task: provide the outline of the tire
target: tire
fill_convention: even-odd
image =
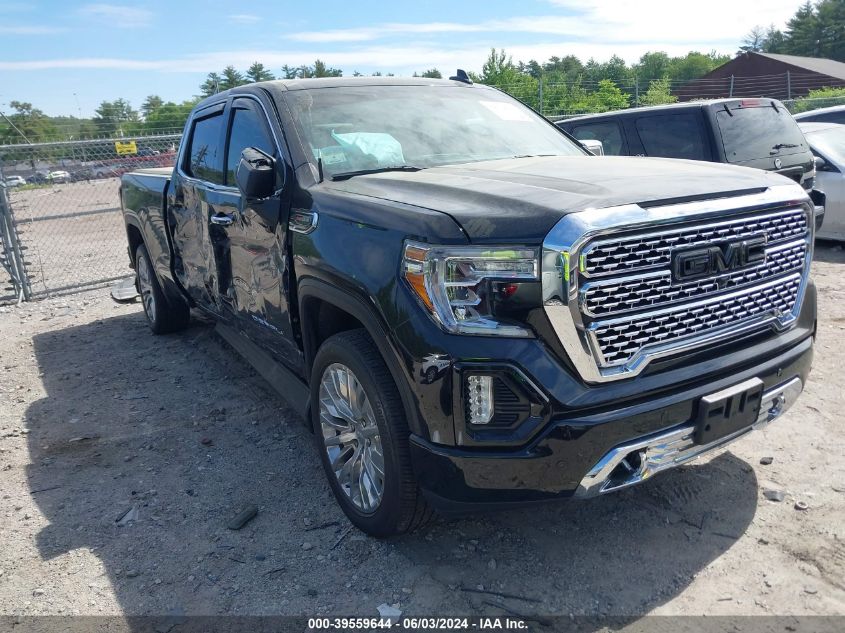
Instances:
[[[186,303],[175,304],[167,301],[156,276],[147,249],[143,243],[136,248],[135,259],[137,286],[148,322],[154,334],[164,334],[181,330],[187,327],[190,317],[190,310]]]
[[[316,356],[312,372],[311,407],[315,441],[331,488],[343,511],[354,525],[372,536],[385,537],[412,531],[428,523],[433,515],[420,490],[412,470],[409,447],[409,432],[404,409],[396,386],[391,375],[368,333],[364,330],[351,330],[334,335],[323,343]],[[346,394],[357,393],[352,399],[347,399],[348,407],[336,406],[342,390],[333,387],[342,384],[346,370]],[[376,444],[380,445],[382,477],[378,475],[379,460]],[[379,480],[381,478],[381,496],[375,504]]]

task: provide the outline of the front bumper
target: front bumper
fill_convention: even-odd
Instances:
[[[710,443],[702,445],[694,443],[695,425],[687,424],[673,430],[623,444],[612,449],[584,476],[575,494],[578,497],[591,497],[619,490],[642,482],[659,472],[678,466],[726,445],[753,430],[762,428],[785,413],[794,403],[803,390],[802,378],[796,377],[771,389],[763,394],[760,413],[755,423]]]
[[[659,472],[681,464],[724,445],[777,418],[795,401],[809,374],[813,352],[813,337],[807,337],[789,349],[755,366],[688,388],[679,388],[674,394],[632,407],[605,408],[582,415],[557,416],[529,445],[518,449],[444,447],[415,436],[411,438],[412,460],[421,486],[432,504],[444,511],[461,511],[466,506],[497,507],[576,496],[587,497],[639,483]],[[756,423],[706,446],[692,444],[695,411],[701,397],[720,390],[728,384],[736,384],[753,378],[761,379],[764,385],[762,413]],[[642,458],[634,464],[628,477],[620,477],[619,466],[631,453],[640,453]]]

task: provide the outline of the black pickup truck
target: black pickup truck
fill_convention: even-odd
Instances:
[[[601,494],[633,485],[735,439],[781,415],[798,398],[810,370],[816,326],[816,294],[809,276],[814,237],[813,206],[803,188],[783,176],[747,168],[691,161],[591,156],[558,128],[505,94],[459,77],[450,80],[375,78],[276,81],[245,86],[207,98],[196,107],[187,124],[174,169],[125,173],[120,188],[131,258],[147,317],[155,334],[185,328],[192,307],[216,317],[220,333],[302,414],[313,434],[332,490],[353,524],[374,535],[388,535],[413,529],[431,517],[431,507],[448,511]]]

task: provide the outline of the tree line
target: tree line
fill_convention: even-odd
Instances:
[[[826,58],[845,62],[845,0],[820,0],[815,4],[807,0],[787,23],[784,30],[777,29],[773,24],[768,27],[755,26],[744,39],[740,50],[757,52]]]
[[[716,55],[692,52],[682,57],[670,57],[665,53],[646,53],[637,64],[629,66],[615,54],[604,64],[591,59],[584,64],[575,56],[553,57],[541,64],[534,60],[514,63],[504,50],[492,49],[480,72],[471,72],[470,76],[475,82],[498,86],[536,108],[548,113],[561,110],[590,112],[628,107],[635,97],[630,79],[641,73],[655,78],[643,84],[643,92],[635,101],[640,104],[662,103],[674,100],[670,92],[671,83],[697,78],[730,58]],[[230,65],[218,72],[210,72],[199,87],[199,94],[182,102],[164,101],[159,95],[149,95],[136,110],[127,99],[103,100],[91,118],[79,118],[70,116],[52,117],[27,102],[13,101],[9,103],[10,111],[0,118],[0,145],[32,141],[60,141],[181,131],[192,108],[204,97],[248,83],[276,79],[296,79],[343,76],[343,72],[318,59],[311,65],[283,66],[278,76],[258,61],[242,72]],[[438,68],[430,68],[412,75],[425,78],[442,78],[443,74]],[[546,92],[539,96],[541,81]],[[382,76],[377,70],[370,76]],[[352,76],[363,76],[359,71]]]

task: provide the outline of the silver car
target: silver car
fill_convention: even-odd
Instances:
[[[17,187],[26,185],[26,180],[20,176],[12,176],[5,179],[5,186],[9,188]]]
[[[832,123],[816,122],[799,122],[799,126],[804,134],[816,159],[816,188],[826,193],[825,216],[823,226],[816,234],[818,238],[845,241],[845,125]]]

